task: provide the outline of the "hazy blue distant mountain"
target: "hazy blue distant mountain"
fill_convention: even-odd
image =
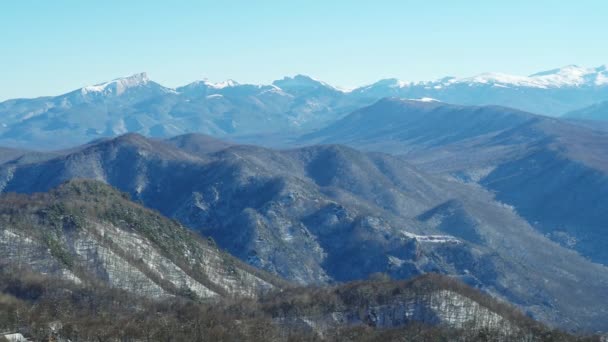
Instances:
[[[411,99],[430,98],[449,103],[468,105],[500,105],[540,114],[552,116],[558,116],[570,111],[581,108],[606,99],[608,95],[608,73],[606,65],[595,68],[585,68],[572,65],[561,68],[542,72],[527,76],[518,76],[496,73],[488,73],[466,78],[447,77],[436,81],[426,82],[406,82],[395,79],[387,79],[368,86],[356,89],[353,92],[362,96],[368,96],[377,98],[390,96]]]
[[[602,121],[608,121],[608,100],[580,109],[576,110],[567,113],[562,117],[569,119],[583,120]]]
[[[604,207],[608,200],[608,133],[557,119],[540,116],[508,108],[492,106],[459,106],[436,102],[407,101],[396,99],[386,99],[351,114],[318,132],[304,136],[302,142],[313,143],[342,143],[370,150],[389,152],[400,155],[427,171],[448,175],[467,182],[477,183],[496,193],[497,199],[512,206],[538,230],[563,245],[576,250],[592,260],[608,265],[608,253],[604,247],[608,241],[607,229],[608,215]]]
[[[88,86],[60,96],[12,100],[0,103],[0,145],[45,149],[69,147],[103,137],[111,137],[130,132],[135,132],[153,137],[168,137],[191,132],[205,133],[220,136],[240,134],[255,134],[303,130],[319,127],[361,106],[358,100],[345,100],[346,94],[325,84],[300,75],[274,82],[285,87],[285,91],[275,85],[256,85],[240,84],[231,80],[220,83],[198,81],[176,89],[166,88],[150,80],[143,73],[92,86]]]
[[[0,103],[0,146],[40,149],[54,149],[68,147],[103,137],[111,137],[130,132],[138,133],[153,137],[167,137],[189,133],[202,133],[225,137],[255,136],[277,134],[296,134],[320,128],[363,106],[369,105],[384,97],[397,97],[408,99],[436,100],[463,105],[501,105],[537,113],[556,116],[606,100],[608,95],[608,73],[605,66],[594,68],[568,66],[526,77],[500,74],[487,74],[466,78],[447,77],[436,81],[414,83],[388,79],[349,91],[344,91],[304,75],[283,78],[268,85],[240,84],[233,80],[217,83],[202,80],[174,89],[167,88],[152,81],[143,73],[79,89],[60,96],[10,100]]]
[[[134,199],[214,239],[218,245],[251,264],[281,275],[300,283],[323,283],[365,278],[376,272],[385,272],[398,279],[428,272],[438,272],[455,276],[468,283],[515,304],[538,319],[572,329],[608,329],[605,322],[608,293],[608,268],[591,262],[540,234],[510,207],[494,200],[493,195],[480,187],[420,171],[400,158],[380,153],[365,153],[339,145],[317,146],[281,151],[251,146],[224,144],[211,138],[192,135],[162,141],[131,134],[88,144],[52,159],[24,164],[9,162],[0,167],[0,183],[4,192],[29,192],[45,191],[68,179],[85,178],[103,181],[131,194]]]
[[[152,135],[161,135],[180,132],[174,129],[163,110],[163,106],[176,101],[176,92],[151,81],[142,73],[133,76],[79,89],[69,93],[55,97],[45,97],[28,100],[23,99],[7,101],[0,104],[0,117],[2,118],[1,141],[12,146],[19,146],[45,149],[70,147],[94,139],[134,131],[143,130]]]

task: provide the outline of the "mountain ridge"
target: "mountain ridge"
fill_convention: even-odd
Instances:
[[[341,143],[371,151],[381,151],[400,155],[423,170],[479,185],[495,193],[498,200],[511,206],[544,234],[552,236],[555,241],[579,241],[568,246],[597,262],[607,265],[608,255],[602,252],[603,230],[605,220],[600,205],[608,192],[608,134],[604,131],[582,126],[576,123],[500,107],[471,107],[437,103],[431,104],[394,99],[387,99],[353,113],[325,128],[302,137],[300,143]]]
[[[547,72],[542,72],[529,77],[509,76],[489,74],[467,78],[444,78],[437,81],[413,83],[391,79],[346,91],[305,75],[286,77],[266,85],[242,84],[232,80],[216,83],[207,80],[197,81],[175,88],[165,87],[149,79],[145,72],[90,86],[86,86],[61,95],[31,99],[8,100],[0,103],[0,146],[47,150],[66,148],[99,138],[116,136],[131,132],[153,137],[163,138],[190,133],[200,133],[237,139],[246,139],[253,136],[297,135],[319,129],[337,121],[352,112],[386,97],[398,97],[404,99],[417,99],[422,102],[436,101],[461,105],[499,105],[550,116],[557,116],[606,100],[608,73],[604,68],[583,68],[571,66]]]
[[[35,272],[54,276],[80,284],[94,284],[98,282],[153,298],[165,298],[189,292],[193,297],[203,300],[232,295],[255,296],[282,283],[271,276],[244,266],[219,250],[212,244],[195,236],[183,227],[162,217],[157,213],[128,201],[124,194],[100,182],[87,180],[71,180],[46,193],[40,193],[27,196],[11,194],[0,196],[0,210],[3,214],[0,241],[3,264],[20,269],[30,269]]]
[[[197,140],[204,145],[207,139],[194,137],[174,138],[194,142],[184,146],[193,152],[179,149],[180,143],[162,141],[130,135],[98,143],[49,160],[20,165],[6,164],[0,168],[5,192],[30,192],[44,191],[69,179],[88,178],[104,181],[128,193],[136,200],[215,240],[217,244],[252,265],[283,276],[297,283],[325,283],[365,278],[374,272],[385,272],[398,279],[428,272],[440,272],[452,275],[503,299],[513,301],[529,314],[544,321],[584,330],[601,326],[601,302],[608,278],[605,267],[593,264],[540,234],[508,206],[496,201],[492,194],[477,186],[464,184],[423,172],[399,158],[381,153],[365,153],[340,145],[315,146],[285,150],[275,150],[253,146],[230,145],[206,150],[195,147]],[[567,293],[573,284],[584,285],[585,291],[576,295],[577,306],[573,306]],[[151,153],[146,149],[165,143],[164,153]]]
[[[578,120],[601,121],[608,121],[608,100],[591,105],[591,106],[566,113],[562,116],[562,118]]]
[[[211,302],[194,301],[186,295],[162,300],[150,300],[140,294],[108,287],[101,284],[78,284],[49,276],[12,268],[0,263],[0,297],[5,315],[0,316],[0,329],[15,332],[8,336],[0,332],[0,337],[15,338],[23,336],[37,340],[51,339],[90,340],[110,339],[191,340],[270,340],[275,341],[314,340],[341,341],[345,339],[393,340],[397,338],[454,339],[474,340],[491,338],[496,341],[548,338],[563,341],[595,341],[593,336],[578,336],[551,329],[527,317],[511,306],[498,301],[448,277],[430,274],[403,281],[381,279],[362,281],[322,288],[291,288],[281,291],[273,291],[254,299],[242,298],[221,299]],[[62,309],[54,313],[52,307],[60,303]],[[203,325],[204,329],[183,329]]]
[[[202,84],[212,88],[220,89],[228,87],[249,86],[263,87],[274,85],[280,88],[279,84],[295,83],[322,86],[330,88],[343,93],[360,92],[366,88],[384,84],[403,88],[417,85],[440,86],[456,83],[492,83],[516,85],[531,85],[537,87],[547,87],[592,85],[603,85],[608,84],[608,64],[595,67],[582,67],[572,64],[558,68],[541,71],[525,76],[521,76],[497,72],[487,72],[467,77],[456,77],[448,76],[433,80],[413,82],[403,81],[396,78],[385,78],[369,84],[357,86],[349,90],[345,90],[304,74],[296,74],[292,76],[286,76],[266,84],[240,83],[231,79],[214,83],[205,78],[193,81],[183,85],[174,87],[164,87],[169,90],[178,91],[191,85]],[[152,81],[144,71],[127,76],[120,77],[104,82],[75,89],[76,90],[97,91],[106,86],[117,83],[121,83],[131,86],[142,85]],[[21,98],[2,100],[0,104],[4,102],[22,100],[53,97],[66,94],[47,95],[31,98]],[[534,78],[544,80],[534,82]],[[588,84],[584,81],[593,81]]]

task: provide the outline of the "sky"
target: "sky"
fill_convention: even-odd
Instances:
[[[56,95],[85,86],[144,71],[153,80],[166,86],[174,87],[205,78],[215,82],[230,79],[243,83],[263,84],[287,75],[306,74],[336,86],[351,88],[386,78],[397,78],[407,81],[431,80],[446,76],[464,77],[491,71],[523,75],[571,64],[589,67],[608,64],[608,46],[606,42],[608,1],[527,0],[391,1],[326,0],[240,1],[223,0],[209,1],[159,1],[3,0],[0,6],[0,99]]]

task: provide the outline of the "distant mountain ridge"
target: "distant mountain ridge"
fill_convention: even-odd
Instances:
[[[232,80],[216,83],[203,79],[174,89],[163,86],[149,79],[145,72],[82,88],[57,96],[8,100],[0,103],[0,146],[40,149],[63,148],[81,144],[94,139],[133,132],[155,137],[167,137],[189,133],[201,133],[224,137],[263,134],[289,133],[296,134],[320,128],[337,120],[351,112],[385,97],[432,100],[464,105],[500,105],[551,116],[558,116],[608,99],[608,72],[605,67],[585,68],[571,65],[558,69],[542,72],[529,76],[519,76],[491,73],[465,78],[447,77],[436,81],[422,82],[406,82],[395,79],[382,80],[373,84],[346,91],[304,75],[298,75],[277,80],[268,85],[241,84]]]
[[[608,100],[606,100],[581,109],[576,110],[566,113],[561,117],[568,119],[582,120],[599,121],[608,121]]]

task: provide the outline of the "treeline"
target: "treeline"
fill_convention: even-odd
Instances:
[[[422,293],[435,287],[460,286],[457,282],[445,284],[447,278],[432,275],[408,282],[378,281],[360,282],[328,288],[303,287],[286,290],[280,293],[270,294],[258,299],[224,299],[209,304],[181,298],[161,301],[151,300],[99,284],[83,287],[67,282],[0,265],[0,331],[19,331],[36,341],[67,339],[71,341],[314,341],[492,341],[506,340],[498,332],[487,329],[457,329],[413,323],[393,329],[378,329],[368,325],[333,327],[323,331],[315,331],[305,326],[294,324],[280,324],[277,318],[338,310],[346,307],[363,308],[388,301],[401,294]],[[592,337],[577,337],[561,332],[548,329],[520,314],[506,312],[507,305],[500,312],[509,316],[521,330],[517,340],[541,341],[569,341],[598,340]],[[490,302],[490,298],[477,298]]]

